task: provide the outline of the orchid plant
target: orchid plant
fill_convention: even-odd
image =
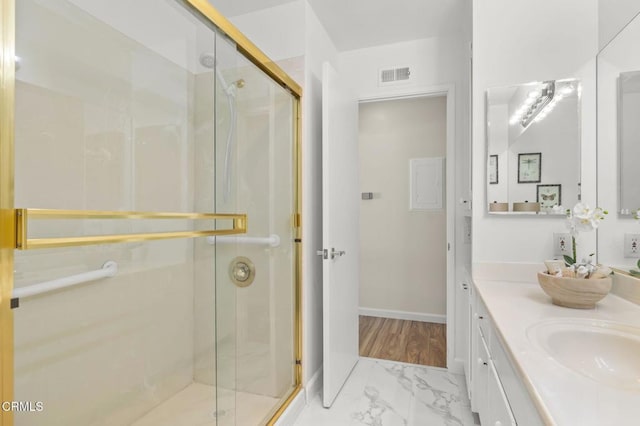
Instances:
[[[567,217],[567,225],[570,231],[572,242],[572,251],[573,257],[565,255],[564,259],[567,266],[575,270],[576,274],[580,277],[587,277],[598,268],[593,261],[593,253],[579,262],[578,263],[576,239],[578,235],[581,231],[591,231],[597,228],[608,212],[600,208],[592,209],[587,205],[579,202],[573,208],[566,211]]]

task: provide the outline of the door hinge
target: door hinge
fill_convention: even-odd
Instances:
[[[447,243],[447,251],[450,251],[451,250],[451,246],[450,243]]]

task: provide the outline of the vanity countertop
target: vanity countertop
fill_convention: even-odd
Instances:
[[[640,424],[640,391],[622,390],[596,382],[561,365],[530,341],[527,335],[527,329],[536,323],[554,318],[576,318],[612,321],[640,327],[640,306],[614,295],[610,294],[597,304],[595,309],[589,310],[571,309],[553,305],[550,298],[544,293],[537,283],[528,283],[482,280],[474,280],[477,292],[485,304],[497,331],[504,342],[518,372],[543,420],[550,425],[567,426],[571,425],[590,426]]]

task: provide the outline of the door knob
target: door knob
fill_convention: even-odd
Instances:
[[[338,250],[338,251],[333,248],[331,250],[331,259],[333,259],[337,257],[340,257],[346,254],[346,251]]]

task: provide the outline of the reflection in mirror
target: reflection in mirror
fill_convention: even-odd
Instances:
[[[619,188],[620,192],[619,205],[619,214],[624,215],[631,215],[640,208],[640,167],[639,163],[640,157],[640,71],[622,72],[619,77],[619,112],[618,116],[619,126]]]
[[[617,210],[619,214],[612,214],[598,227],[598,261],[628,272],[633,269],[638,269],[640,232],[640,224],[633,214],[640,206],[639,180],[640,176],[640,87],[640,17],[636,16],[597,56],[597,112],[598,176],[598,203],[600,207]]]
[[[578,79],[566,79],[531,83],[515,86],[492,88],[487,91],[486,107],[487,127],[487,197],[490,213],[503,214],[564,214],[567,206],[571,207],[578,202],[580,195],[580,103],[581,85]]]

